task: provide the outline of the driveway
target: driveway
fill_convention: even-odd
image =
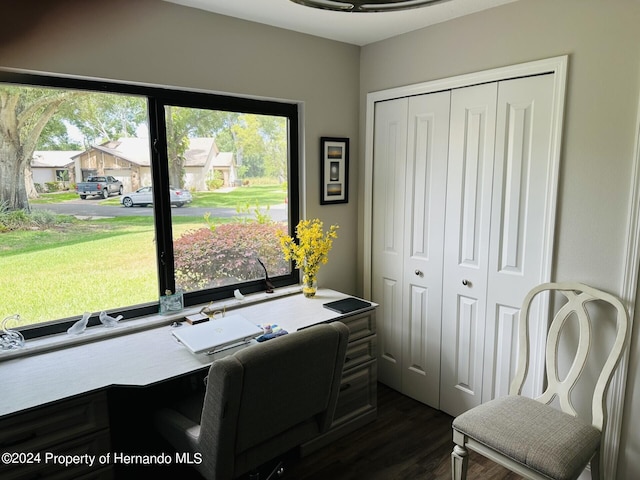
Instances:
[[[130,216],[153,216],[153,207],[133,207],[127,208],[121,205],[116,206],[102,205],[99,202],[103,200],[99,198],[94,199],[89,198],[85,200],[78,199],[59,203],[37,204],[32,204],[30,208],[53,211],[58,214],[72,215],[81,218],[96,218]],[[253,214],[242,215],[237,213],[235,208],[220,208],[183,206],[185,207],[172,207],[172,215],[177,216],[187,216],[204,217],[205,213],[209,212],[212,217],[239,217],[241,216],[252,217]],[[288,213],[286,204],[271,206],[269,214],[274,221],[286,221]]]

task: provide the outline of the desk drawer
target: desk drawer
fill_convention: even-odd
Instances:
[[[369,411],[373,411],[377,408],[376,385],[376,361],[374,360],[350,370],[343,374],[339,395],[333,422],[332,428],[340,425],[364,414]]]
[[[343,370],[345,371],[375,359],[376,357],[376,336],[373,335],[348,343]]]
[[[60,443],[70,438],[76,438],[82,435],[108,427],[108,416],[107,399],[104,391],[43,407],[24,413],[11,416],[0,420],[0,448],[5,451],[35,452],[52,445]]]
[[[339,318],[339,320],[349,328],[349,342],[371,335],[375,333],[375,309],[364,313]]]

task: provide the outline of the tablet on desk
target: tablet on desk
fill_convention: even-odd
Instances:
[[[188,325],[172,330],[172,333],[178,341],[184,345],[192,352],[196,354],[201,353],[213,353],[243,343],[247,342],[263,333],[263,329],[240,315],[234,314],[195,325]]]
[[[371,303],[359,299],[354,297],[349,297],[347,298],[323,304],[324,307],[333,311],[340,313],[348,313],[365,308],[371,307]]]

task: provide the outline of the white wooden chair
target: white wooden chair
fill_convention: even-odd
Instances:
[[[525,297],[520,315],[518,365],[508,396],[489,401],[458,416],[453,422],[453,440],[456,444],[452,453],[452,479],[460,480],[466,479],[468,464],[468,448],[529,479],[560,480],[576,479],[590,462],[592,479],[600,479],[599,462],[601,437],[606,420],[606,392],[614,371],[624,351],[628,334],[628,315],[622,303],[612,295],[578,283],[547,283],[532,289]],[[616,330],[615,339],[599,375],[593,394],[591,422],[579,418],[570,398],[571,392],[586,365],[592,337],[592,322],[586,307],[586,303],[601,301],[611,304],[615,310]],[[539,398],[531,399],[520,395],[527,375],[529,359],[529,315],[532,302],[536,295],[546,291],[563,293],[567,301],[557,312],[549,328],[546,347],[546,362],[547,388]],[[558,346],[561,333],[566,322],[573,314],[578,321],[579,338],[575,356],[564,379],[559,378]],[[560,409],[549,404],[557,397]]]

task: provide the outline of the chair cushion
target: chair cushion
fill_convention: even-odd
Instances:
[[[575,478],[585,467],[600,444],[601,432],[594,427],[573,416],[530,398],[514,395],[493,400],[472,409],[458,416],[453,422],[453,428],[481,443],[532,469],[549,477],[560,480]]]

